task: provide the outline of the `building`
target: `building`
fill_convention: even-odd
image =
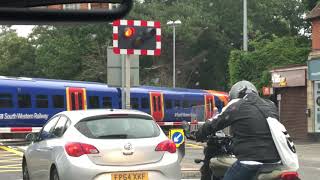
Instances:
[[[312,50],[309,55],[308,62],[308,71],[307,92],[307,107],[309,112],[308,121],[308,132],[312,134],[316,135],[316,137],[320,137],[320,81],[320,4],[319,4],[308,14],[307,19],[311,21],[312,25]]]
[[[72,10],[79,9],[84,10],[101,9],[112,9],[117,7],[118,6],[117,4],[109,3],[83,3],[79,4],[79,3],[77,4],[66,4],[54,5],[48,6],[48,9],[62,10]]]
[[[312,50],[309,55],[307,65],[293,65],[281,68],[277,68],[270,71],[272,76],[272,87],[274,96],[274,100],[277,104],[280,114],[280,120],[286,127],[289,133],[294,139],[303,140],[320,140],[320,3],[307,15],[307,20],[310,20],[312,24]]]
[[[307,140],[311,138],[308,132],[308,124],[307,101],[307,65],[291,65],[282,68],[278,68],[271,70],[273,92],[275,97],[274,100],[278,106],[280,118],[279,119],[281,123],[285,126],[289,133],[291,137],[297,140]]]

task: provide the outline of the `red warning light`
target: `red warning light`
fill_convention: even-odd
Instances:
[[[131,38],[135,33],[135,28],[131,27],[127,27],[124,32],[124,36],[127,38]]]

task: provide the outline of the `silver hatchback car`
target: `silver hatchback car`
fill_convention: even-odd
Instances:
[[[181,171],[175,144],[170,140],[166,136],[150,115],[142,112],[131,110],[84,110],[80,111],[68,111],[62,112],[56,115],[49,120],[37,136],[31,134],[27,136],[27,139],[32,142],[27,149],[23,158],[23,179],[26,180],[126,180],[176,180],[181,179]]]

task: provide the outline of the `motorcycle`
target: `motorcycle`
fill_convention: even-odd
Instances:
[[[226,136],[223,132],[219,132],[213,136],[209,136],[207,142],[207,147],[204,148],[204,152],[205,158],[203,159],[195,159],[195,163],[199,164],[200,163],[205,163],[201,169],[201,173],[202,175],[201,180],[222,180],[224,175],[228,169],[233,163],[237,161],[236,157],[232,153],[231,148],[232,140],[230,136]],[[252,180],[300,180],[298,173],[286,170],[281,165],[281,161],[276,163],[264,163],[263,167],[259,169],[256,175]]]

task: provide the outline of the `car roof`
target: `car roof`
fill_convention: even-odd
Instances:
[[[68,111],[64,111],[57,114],[58,115],[65,115],[71,119],[72,123],[76,123],[83,119],[96,116],[107,115],[137,115],[144,116],[152,118],[153,117],[148,114],[140,111],[134,110],[116,109],[92,109],[88,110],[82,110]]]

